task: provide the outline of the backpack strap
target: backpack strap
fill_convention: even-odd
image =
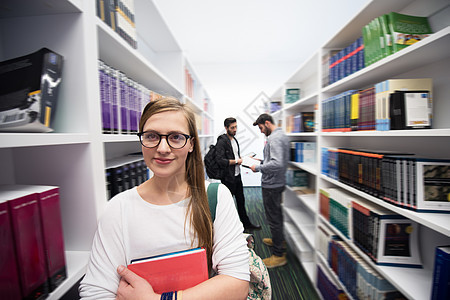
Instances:
[[[208,200],[211,216],[212,222],[214,222],[216,214],[217,199],[217,195],[218,191],[219,183],[215,182],[216,183],[211,183],[208,185],[207,192]]]

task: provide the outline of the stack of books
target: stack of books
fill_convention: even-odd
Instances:
[[[315,117],[314,112],[301,112],[294,115],[290,115],[286,117],[286,132],[296,133],[305,132],[314,132],[315,128]]]
[[[352,249],[344,242],[337,239],[334,239],[329,242],[330,250],[328,260],[329,266],[337,276],[342,284],[345,286],[348,292],[353,299],[406,299],[394,286],[373,268],[368,264]]]
[[[324,69],[323,86],[336,82],[396,52],[425,38],[431,34],[432,30],[426,17],[402,14],[394,12],[390,12],[374,19],[362,28],[362,36],[348,46],[341,50],[330,50],[323,58]]]
[[[196,81],[187,67],[185,69],[185,89],[186,95],[192,99],[194,99],[194,92],[196,88]]]
[[[309,173],[301,169],[288,169],[286,172],[286,184],[291,187],[296,188],[300,188],[307,189],[309,185]]]
[[[383,265],[421,268],[421,262],[419,250],[419,229],[417,223],[372,203],[359,199],[352,201],[352,216],[353,238],[354,243],[377,264]]]
[[[298,88],[290,88],[285,90],[285,103],[288,104],[294,103],[300,99],[300,89]]]
[[[0,283],[0,289],[5,299],[43,299],[47,294],[56,289],[67,277],[62,224],[59,200],[59,188],[54,186],[14,185],[0,185],[0,264],[3,268]]]
[[[121,36],[129,45],[135,49],[137,48],[137,36],[135,22],[135,15],[134,0],[96,0],[96,6],[97,16]]]
[[[391,12],[391,13],[380,16],[374,19],[368,24],[364,26],[362,31],[364,43],[365,55],[365,61],[367,67],[383,58],[399,51],[429,36],[432,32],[427,17],[415,16]]]
[[[380,131],[412,129],[426,129],[431,128],[432,124],[433,106],[433,83],[431,78],[419,78],[415,79],[390,79],[379,82],[372,86],[360,91],[350,90],[331,97],[326,99],[322,103],[322,132],[332,132],[336,131],[341,132],[351,131],[374,130]]]
[[[442,159],[418,157],[411,153],[405,153],[344,148],[330,148],[322,147],[322,173],[330,177],[373,196],[397,206],[417,211],[436,212],[450,212],[450,206],[448,199],[450,192],[450,179],[448,175],[450,171],[450,159]]]
[[[365,67],[364,56],[365,58],[365,51],[363,43],[363,39],[364,38],[360,37],[348,46],[334,54],[329,57],[328,64],[328,83],[331,84],[344,78],[356,72]]]
[[[315,163],[316,161],[316,143],[314,142],[291,142],[291,161],[297,162],[300,163]]]
[[[141,114],[143,109],[147,103],[160,97],[160,95],[150,90],[141,84],[135,81],[122,72],[114,68],[99,60],[98,64],[99,74],[100,95],[103,133],[114,134],[129,134],[138,132],[138,126]]]
[[[142,157],[134,157],[125,156],[106,161],[106,173],[105,171],[108,199],[110,199],[119,193],[137,186],[146,181],[149,177],[149,171]]]
[[[341,189],[337,188],[322,188],[320,191],[320,206],[319,210],[322,216],[328,220],[330,224],[334,226],[338,230],[346,237],[351,240],[353,235],[352,230],[352,203],[355,199],[351,194],[347,193]]]
[[[360,197],[354,196],[346,192],[339,188],[322,188],[320,191],[320,205],[319,209],[320,215],[324,218],[338,231],[357,246],[378,265],[386,265],[414,267],[421,267],[421,262],[419,252],[419,244],[418,227],[417,223],[389,210],[367,201]],[[329,240],[333,235],[324,233],[318,235]]]
[[[330,299],[334,299],[347,300],[348,298],[343,290],[339,288],[339,284],[332,277],[327,275],[327,273],[323,271],[324,267],[319,264],[317,266],[317,281],[316,285],[323,298],[327,300]]]

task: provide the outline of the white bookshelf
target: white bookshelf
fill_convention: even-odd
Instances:
[[[105,175],[106,161],[142,150],[137,135],[124,135],[102,134],[98,71],[98,59],[102,60],[153,91],[176,98],[183,102],[190,103],[199,119],[198,124],[209,121],[210,133],[199,132],[202,147],[211,142],[214,122],[212,101],[209,101],[208,111],[204,111],[203,97],[209,97],[199,77],[195,75],[196,82],[195,99],[189,99],[185,92],[185,67],[193,68],[170,31],[154,2],[150,0],[134,0],[136,29],[138,42],[137,50],[133,48],[106,24],[96,16],[96,1],[66,0],[52,1],[51,6],[45,0],[4,0],[0,12],[0,61],[6,60],[31,53],[46,47],[64,56],[62,80],[54,128],[54,132],[45,134],[17,133],[0,133],[0,164],[2,168],[0,184],[42,184],[59,186],[68,274],[68,278],[48,299],[60,299],[84,274],[98,220],[107,204],[107,196]]]
[[[434,264],[435,247],[439,245],[450,244],[450,214],[434,213],[421,213],[397,207],[321,174],[321,147],[340,147],[413,152],[418,156],[445,158],[450,158],[450,117],[450,102],[448,98],[450,91],[450,50],[450,8],[446,0],[400,0],[396,1],[384,0],[375,0],[370,2],[304,63],[270,97],[275,100],[284,99],[285,88],[299,87],[301,91],[301,97],[299,101],[289,104],[284,104],[282,109],[272,115],[285,126],[286,117],[300,112],[309,111],[317,105],[316,118],[317,130],[313,133],[287,133],[291,141],[312,141],[317,143],[317,164],[290,163],[288,167],[303,169],[309,173],[312,188],[316,191],[312,204],[299,196],[288,187],[284,193],[285,213],[290,219],[290,224],[286,230],[287,240],[297,254],[297,245],[311,239],[311,232],[300,228],[302,218],[313,215],[315,230],[312,234],[315,239],[318,225],[324,223],[337,234],[409,299],[429,299],[431,294],[432,272]],[[342,132],[321,132],[321,102],[330,97],[351,89],[362,89],[384,80],[394,78],[421,78],[428,77],[433,78],[433,129],[422,130],[370,131]],[[420,224],[420,249],[423,269],[377,266],[364,253],[323,218],[319,216],[319,190],[323,187],[338,187],[406,217]],[[410,46],[328,86],[322,86],[322,58],[330,49],[343,49],[362,35],[361,29],[374,18],[391,11],[428,17],[434,33],[422,41]],[[329,269],[327,262],[316,249],[319,245],[313,244],[313,259],[308,258],[305,262],[314,264],[313,270],[320,264]],[[317,281],[315,271],[307,272],[314,285]],[[300,253],[298,257],[301,262],[304,256]],[[338,281],[333,272],[328,272]]]

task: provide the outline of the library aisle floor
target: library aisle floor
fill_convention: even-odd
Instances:
[[[301,299],[310,300],[320,299],[308,277],[300,263],[288,246],[287,251],[288,262],[285,266],[269,269],[269,273],[272,287],[272,300],[297,300]],[[266,222],[264,209],[262,200],[261,187],[245,187],[244,190],[247,211],[252,223],[263,226],[261,230],[257,230],[252,232],[255,238],[255,251],[261,258],[265,258],[271,255],[270,248],[261,242],[264,237],[271,237],[269,227]]]

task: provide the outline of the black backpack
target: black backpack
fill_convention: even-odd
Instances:
[[[210,148],[207,154],[205,155],[204,160],[205,167],[207,175],[210,179],[221,179],[222,175],[222,170],[218,164],[217,162],[216,155],[216,150],[215,145],[210,145]]]

